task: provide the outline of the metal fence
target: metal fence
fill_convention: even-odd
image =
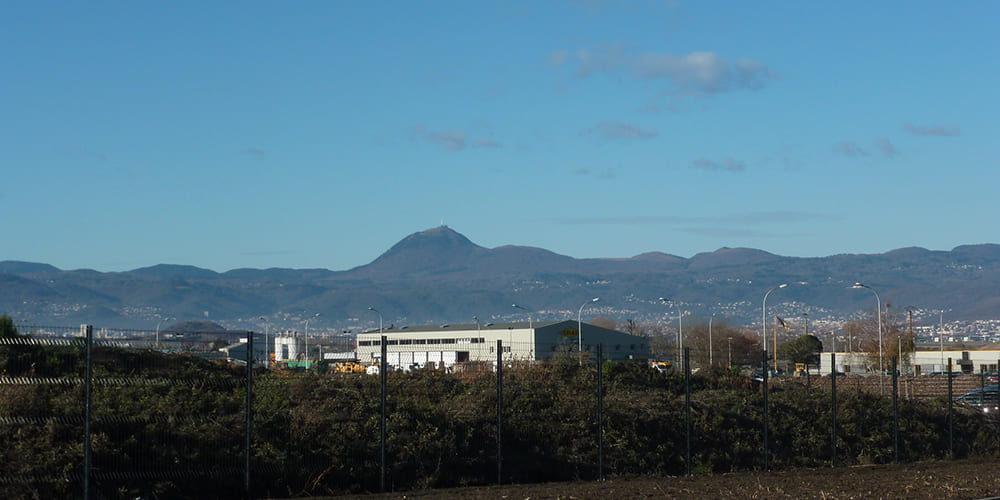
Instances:
[[[480,484],[602,478],[608,474],[674,475],[739,470],[899,461],[995,452],[1000,443],[1000,419],[996,419],[996,391],[983,376],[923,377],[908,382],[891,375],[879,385],[878,376],[807,376],[760,380],[727,366],[705,367],[692,374],[690,349],[664,374],[641,361],[607,361],[606,345],[580,354],[570,343],[531,347],[548,355],[543,363],[513,356],[529,348],[497,341],[490,349],[495,359],[392,369],[384,340],[376,375],[339,372],[326,362],[266,366],[270,351],[254,345],[264,337],[248,332],[203,332],[182,337],[152,331],[81,328],[22,327],[24,337],[0,338],[0,496],[7,498],[187,497],[212,498],[299,496]],[[954,406],[960,395],[981,389],[978,405]],[[244,345],[226,357],[219,348]]]

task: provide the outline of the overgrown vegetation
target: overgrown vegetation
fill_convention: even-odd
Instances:
[[[245,434],[245,369],[178,355],[99,348],[95,352],[92,420],[93,482],[101,496],[111,498],[179,498],[234,497],[242,495]],[[253,389],[252,486],[255,496],[291,496],[376,491],[380,488],[380,377],[355,374],[255,373]],[[386,487],[398,490],[495,483],[497,476],[497,393],[495,372],[449,374],[427,371],[389,374],[387,401]],[[0,496],[7,498],[76,497],[82,484],[84,389],[79,381],[85,371],[82,342],[66,346],[0,345],[0,368],[5,378],[0,392]],[[501,477],[504,482],[534,482],[597,478],[597,389],[594,364],[562,356],[546,364],[517,364],[504,368]],[[644,363],[605,362],[604,367],[604,475],[680,475],[685,472],[684,377],[650,370]],[[706,370],[691,378],[692,466],[697,473],[718,473],[762,468],[762,395],[758,385],[744,377]],[[831,450],[830,392],[789,383],[775,386],[770,394],[771,467],[829,466]],[[844,390],[838,402],[838,462],[843,465],[892,462],[893,452],[891,399]],[[905,461],[948,457],[948,401],[931,403],[900,401],[902,456]],[[956,411],[953,433],[956,457],[992,453],[997,445],[996,422],[979,413]],[[54,377],[43,383],[16,382],[17,377]]]

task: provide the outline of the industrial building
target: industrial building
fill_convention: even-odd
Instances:
[[[432,364],[448,367],[456,363],[475,362],[495,363],[497,359],[497,341],[501,342],[503,361],[537,361],[549,359],[558,353],[576,354],[581,348],[585,352],[596,353],[597,346],[602,345],[603,358],[614,360],[646,360],[649,356],[649,344],[646,338],[585,323],[579,325],[582,330],[582,339],[579,335],[577,321],[566,320],[557,322],[493,323],[408,327],[369,331],[357,335],[357,360],[363,363],[372,364],[381,361],[381,337],[386,337],[386,362],[397,369]]]
[[[905,355],[899,371],[903,375],[923,375],[946,372],[948,368],[948,361],[950,358],[952,372],[967,374],[996,373],[1000,359],[1000,350],[994,349],[969,350],[971,349],[955,350],[941,348],[941,350],[919,350]],[[836,352],[836,372],[851,374],[878,373],[877,358],[862,352]],[[827,375],[832,371],[830,352],[823,352],[820,357],[820,372]],[[889,372],[892,368],[884,365],[883,369]]]

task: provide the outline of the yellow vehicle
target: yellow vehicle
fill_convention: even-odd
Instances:
[[[673,364],[669,361],[652,361],[650,365],[652,369],[656,370],[661,373],[665,373],[673,371]]]
[[[334,373],[366,373],[367,366],[353,361],[348,361],[346,362],[338,363],[334,368]]]
[[[806,364],[804,363],[795,363],[795,370],[794,375],[797,377],[803,376],[804,373],[806,369]]]

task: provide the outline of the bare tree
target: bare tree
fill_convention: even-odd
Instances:
[[[881,366],[890,369],[893,357],[899,358],[899,366],[909,365],[912,361],[912,355],[915,348],[914,336],[901,325],[896,323],[897,315],[884,315],[882,319],[882,328],[881,337],[882,345],[880,350],[879,343],[878,318],[872,313],[862,318],[850,320],[844,326],[844,330],[848,332],[852,338],[851,342],[855,351],[866,353],[866,360],[871,371],[877,371],[879,365],[879,352],[883,353]]]
[[[731,353],[733,365],[755,364],[760,362],[760,347],[755,333],[737,329],[720,320],[712,323],[711,332],[708,323],[702,323],[693,325],[690,330],[685,327],[685,346],[691,349],[692,363],[707,367],[710,363],[715,366],[728,366]],[[709,343],[709,333],[711,334],[711,347]]]

